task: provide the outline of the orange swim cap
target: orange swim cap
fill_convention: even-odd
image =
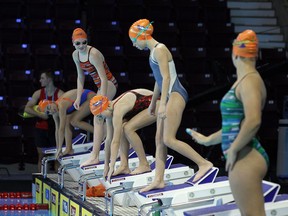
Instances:
[[[238,37],[234,40],[233,45],[233,54],[237,56],[245,57],[250,58],[259,56],[258,55],[258,40],[256,34],[253,30],[246,30],[240,33],[239,33]]]
[[[93,115],[97,115],[101,113],[107,109],[109,104],[109,99],[105,96],[101,95],[97,95],[93,97],[90,101],[90,110]]]
[[[80,28],[76,28],[73,32],[72,37],[72,41],[79,39],[87,39],[87,35],[85,31],[84,30]]]
[[[48,105],[54,103],[52,101],[45,99],[43,100],[41,100],[38,105],[38,110],[39,108],[40,112],[45,112],[45,110]]]
[[[149,20],[145,19],[141,19],[133,23],[129,29],[128,33],[130,38],[134,38],[135,42],[136,42],[137,39],[142,40],[150,39],[152,38],[151,36],[153,32],[154,29],[152,24],[153,22],[154,21],[150,22]]]

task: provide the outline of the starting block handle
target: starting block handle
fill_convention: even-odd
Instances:
[[[72,160],[71,163],[63,165],[61,165],[58,169],[58,184],[62,190],[63,186],[64,188],[64,174],[66,170],[73,169],[79,167],[79,161],[81,160]]]
[[[82,197],[82,201],[85,201],[86,199],[86,189],[88,180],[97,179],[101,178],[102,176],[103,175],[99,176],[98,176],[94,173],[90,173],[82,175],[78,181],[78,194]],[[82,196],[81,194],[82,192]]]
[[[43,157],[42,161],[41,159],[41,173],[45,179],[46,177],[47,179],[47,166],[49,161],[57,160],[56,159],[56,158],[54,155],[52,156]]]
[[[149,215],[151,213],[150,211],[154,205],[160,205],[159,203],[159,199],[156,199],[152,202],[146,203],[142,205],[138,208],[138,216],[142,216],[142,213],[143,209],[148,207],[151,206],[151,208],[147,214],[145,215]]]
[[[107,189],[106,188],[105,197],[105,213],[112,216],[114,213],[114,197],[118,194],[125,193],[131,191],[132,191],[134,182],[124,182],[119,185],[120,186],[111,187]],[[110,204],[109,206],[108,202],[110,202]],[[109,196],[110,193],[110,198]],[[109,207],[110,205],[110,208]]]

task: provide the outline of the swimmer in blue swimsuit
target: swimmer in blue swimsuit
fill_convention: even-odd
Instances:
[[[77,111],[73,105],[76,99],[77,95],[77,89],[73,89],[66,92],[55,102],[46,103],[42,107],[40,102],[39,107],[44,111],[52,115],[55,123],[56,134],[55,132],[57,151],[56,156],[57,158],[62,155],[71,154],[73,153],[72,144],[72,132],[71,127],[76,127],[91,133],[93,133],[94,127],[90,124],[82,120],[91,114],[89,107],[89,103],[91,98],[97,94],[90,90],[84,89],[82,93],[80,103],[80,107]],[[65,138],[66,147],[64,152],[62,154],[62,148],[64,141]]]
[[[263,81],[255,66],[258,53],[258,40],[254,31],[250,30],[246,30],[239,34],[233,44],[233,53],[232,58],[237,74],[237,80],[223,98],[220,105],[222,117],[222,129],[208,136],[205,136],[192,130],[192,138],[197,142],[206,146],[214,145],[220,143],[226,160],[226,172],[228,170],[230,186],[236,203],[242,215],[254,215],[265,216],[263,192],[262,191],[262,181],[267,172],[269,164],[269,158],[266,152],[256,137],[256,133],[260,129],[262,110],[265,104],[266,98],[266,89]]]
[[[167,147],[171,148],[196,163],[199,169],[194,179],[195,182],[204,175],[207,171],[213,167],[212,163],[206,160],[199,154],[188,144],[176,139],[176,134],[181,122],[183,111],[188,100],[188,96],[187,92],[181,84],[178,78],[172,55],[167,47],[163,44],[158,42],[152,37],[153,29],[152,22],[146,19],[141,19],[132,24],[129,30],[129,36],[134,46],[140,50],[147,48],[150,50],[149,62],[156,82],[155,83],[152,101],[149,107],[150,114],[157,116],[156,147],[156,169],[155,178],[151,185],[149,185],[141,190],[142,192],[157,188],[163,188],[165,185],[164,179],[165,163],[167,155]],[[157,114],[155,111],[155,103],[160,95],[160,104]]]

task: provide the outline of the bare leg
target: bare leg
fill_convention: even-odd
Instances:
[[[72,117],[72,115],[67,115],[66,119],[65,128],[65,144],[66,146],[64,152],[62,154],[63,156],[69,154],[73,154],[74,152],[73,148],[72,147],[72,128],[70,124],[70,121]]]
[[[92,164],[96,164],[100,162],[99,159],[99,157],[100,147],[103,140],[103,135],[104,119],[98,119],[98,117],[94,116],[94,125],[93,142],[93,149],[91,153],[89,158],[80,165],[80,166],[84,166]]]
[[[184,142],[176,139],[176,134],[178,129],[181,122],[183,111],[185,107],[185,102],[183,98],[177,93],[173,91],[170,96],[169,100],[166,106],[166,118],[164,121],[164,128],[163,133],[161,137],[163,143],[168,147],[174,150],[193,161],[197,164],[199,169],[195,176],[194,181],[199,180],[207,171],[213,167],[212,163],[206,160],[200,155],[190,146]],[[156,155],[156,173],[154,181],[151,185],[152,186],[142,189],[146,191],[156,188],[164,187],[164,182],[163,178],[165,169],[165,164],[160,166],[157,163],[157,154]],[[157,153],[158,143],[156,146],[156,153]],[[157,124],[157,131],[158,129],[158,122]],[[157,143],[157,137],[155,142]],[[167,160],[162,158],[161,160]]]
[[[213,167],[213,164],[205,159],[199,154],[189,145],[186,143],[176,139],[176,134],[181,122],[183,111],[185,107],[185,103],[182,97],[177,93],[172,93],[168,102],[166,112],[167,118],[165,119],[164,132],[164,141],[165,145],[196,163],[198,167],[198,170],[194,178],[194,182],[200,179],[207,171]]]
[[[163,140],[163,128],[164,120],[158,117],[157,120],[156,142],[156,152],[155,156],[156,160],[156,164],[155,177],[153,182],[149,185],[140,190],[140,192],[143,192],[151,190],[165,187],[164,177],[165,167],[167,156],[167,147],[164,145]]]
[[[80,166],[85,166],[87,165],[99,163],[99,156],[100,146],[103,140],[104,136],[103,137],[104,129],[104,120],[102,119],[98,119],[95,115],[93,121],[94,122],[93,137],[93,149],[91,153],[90,158],[81,164]],[[108,100],[112,100],[116,94],[117,89],[116,88],[114,84],[110,81],[108,81],[107,96],[110,99]],[[97,95],[100,93],[98,90]]]
[[[267,165],[263,157],[254,149],[249,148],[251,147],[247,147],[239,152],[238,158],[233,168],[229,173],[229,180],[232,193],[237,204],[241,212],[241,215],[250,215],[265,216],[264,201],[262,187],[262,181],[267,171]]]
[[[129,170],[128,158],[129,144],[122,131],[122,134],[120,144],[120,161],[121,159],[120,165],[114,172],[112,175],[115,176],[121,174],[127,174],[131,172],[130,168]]]
[[[91,114],[89,106],[90,100],[93,97],[91,96],[95,96],[95,94],[90,94],[86,101],[80,106],[79,110],[72,113],[72,116],[70,122],[72,126],[79,128],[88,132],[93,133],[94,131],[94,129],[92,125],[87,122],[86,122],[82,120]]]
[[[146,158],[146,155],[144,150],[142,141],[141,140],[136,131],[153,123],[156,121],[156,116],[151,115],[149,114],[147,109],[145,109],[134,117],[129,121],[127,123],[124,127],[124,132],[126,136],[126,137],[133,148],[136,152],[139,159],[139,166],[135,170],[130,173],[133,174],[138,174],[150,171],[150,166]]]

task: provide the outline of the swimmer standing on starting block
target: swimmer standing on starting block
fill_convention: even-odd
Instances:
[[[107,97],[99,95],[92,98],[90,102],[90,108],[92,113],[99,118],[105,118],[107,126],[107,136],[105,142],[105,165],[104,176],[109,181],[112,175],[125,174],[138,174],[150,171],[151,169],[146,157],[142,142],[136,131],[151,124],[156,122],[156,116],[150,115],[148,111],[148,108],[151,102],[153,92],[146,89],[134,89],[124,93],[112,101],[109,101]],[[131,172],[128,166],[128,158],[129,142],[136,152],[139,159],[139,166],[135,170]],[[121,163],[119,168],[114,172],[115,163],[118,155],[119,148],[121,148],[120,156],[121,158]],[[96,155],[91,154],[91,158],[86,161],[84,165],[96,159]]]
[[[253,30],[246,30],[241,32],[233,43],[233,49],[232,58],[234,66],[236,67],[237,79],[231,88],[223,98],[220,105],[222,117],[222,129],[208,136],[205,136],[195,131],[191,130],[191,137],[198,143],[207,146],[213,145],[221,143],[222,150],[226,159],[226,169],[229,175],[229,181],[232,193],[242,215],[250,215],[265,216],[264,201],[262,187],[262,181],[267,172],[269,164],[269,158],[263,147],[255,136],[261,125],[261,120],[262,110],[265,104],[266,98],[266,90],[265,85],[259,73],[256,68],[256,59],[258,55],[258,41],[257,36]]]
[[[204,175],[207,171],[213,167],[212,163],[206,160],[189,145],[181,141],[176,139],[176,134],[179,127],[184,109],[188,99],[188,95],[187,92],[181,84],[177,76],[176,70],[171,53],[165,45],[157,41],[152,37],[153,29],[152,22],[146,19],[142,19],[132,24],[129,30],[129,36],[134,46],[140,50],[147,48],[150,50],[149,62],[156,81],[155,83],[152,101],[149,107],[149,112],[153,115],[157,115],[156,147],[156,169],[155,178],[151,185],[149,185],[141,190],[142,192],[157,188],[162,188],[165,186],[164,179],[165,164],[167,155],[167,146],[195,162],[198,166],[199,169],[194,179],[195,182]],[[161,92],[161,98],[158,112],[155,111],[156,103],[157,99],[160,95]]]
[[[91,98],[97,94],[90,90],[84,89],[81,95],[80,106],[77,111],[73,105],[75,100],[77,96],[77,89],[73,89],[64,93],[57,101],[53,102],[54,101],[44,100],[40,101],[39,106],[40,111],[44,112],[48,114],[52,115],[55,123],[55,133],[56,143],[57,149],[56,158],[59,158],[60,156],[73,153],[72,142],[72,131],[71,126],[76,127],[89,132],[93,134],[93,126],[82,120],[91,114],[89,107],[89,103]],[[64,152],[62,152],[62,147],[64,142],[64,138],[65,140],[66,147]]]
[[[78,110],[81,96],[84,86],[85,76],[84,71],[88,72],[92,79],[93,79],[94,83],[98,90],[97,93],[106,96],[111,100],[113,99],[116,94],[118,86],[117,80],[115,78],[112,74],[107,64],[103,55],[99,50],[94,47],[88,45],[88,41],[86,32],[80,28],[76,28],[72,34],[72,42],[75,49],[72,55],[74,61],[77,69],[77,97],[74,103],[74,107]],[[95,116],[93,120],[94,129],[93,138],[93,148],[92,153],[99,153],[101,144],[103,140],[104,136],[104,120]]]

